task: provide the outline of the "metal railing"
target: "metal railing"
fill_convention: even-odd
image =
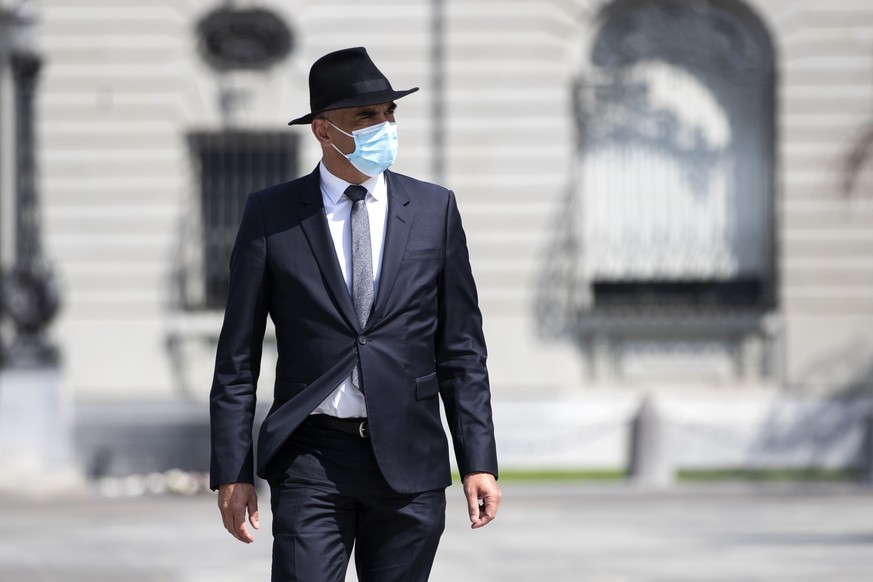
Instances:
[[[188,138],[199,188],[199,237],[192,237],[192,244],[200,243],[193,255],[199,259],[187,264],[184,275],[183,306],[187,309],[219,310],[224,308],[228,289],[228,263],[247,194],[289,180],[297,175],[297,136],[287,132],[234,131],[193,133]]]

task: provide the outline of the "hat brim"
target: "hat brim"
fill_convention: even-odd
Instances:
[[[402,91],[384,91],[369,93],[352,97],[335,102],[327,106],[291,121],[287,125],[293,125],[310,124],[316,116],[327,111],[356,107],[360,107],[393,101],[419,90],[418,86],[411,89]]]

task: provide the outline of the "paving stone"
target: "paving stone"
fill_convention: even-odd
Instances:
[[[431,580],[435,582],[571,582],[693,582],[804,581],[867,582],[873,578],[873,489],[842,485],[748,487],[739,485],[697,487],[680,486],[664,490],[646,490],[624,485],[526,485],[507,483],[498,520],[482,530],[469,530],[460,487],[450,488],[446,529]],[[0,581],[9,582],[248,582],[269,579],[270,525],[268,494],[261,498],[262,529],[251,546],[234,541],[221,527],[213,495],[204,494],[189,497],[169,495],[114,499],[87,494],[52,498],[0,497]],[[357,580],[351,571],[346,581]]]

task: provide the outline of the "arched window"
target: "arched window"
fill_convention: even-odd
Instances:
[[[768,34],[754,14],[737,0],[616,0],[602,11],[586,63],[572,88],[577,135],[574,170],[544,278],[539,314],[549,329],[559,320],[562,331],[570,331],[584,344],[609,343],[612,362],[637,339],[645,338],[647,351],[657,342],[686,341],[688,346],[714,345],[730,359],[751,336],[762,337],[763,316],[775,306],[774,135],[774,57]]]
[[[579,272],[589,289],[590,309],[621,307],[715,309],[768,307],[774,300],[773,189],[773,57],[766,35],[752,15],[737,3],[639,0],[614,3],[605,13],[591,53],[591,70],[576,86],[579,143],[576,191],[580,235]]]

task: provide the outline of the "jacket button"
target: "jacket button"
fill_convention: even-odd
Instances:
[[[359,344],[364,345],[367,343],[367,338],[363,336],[362,336],[358,338],[358,340]]]

